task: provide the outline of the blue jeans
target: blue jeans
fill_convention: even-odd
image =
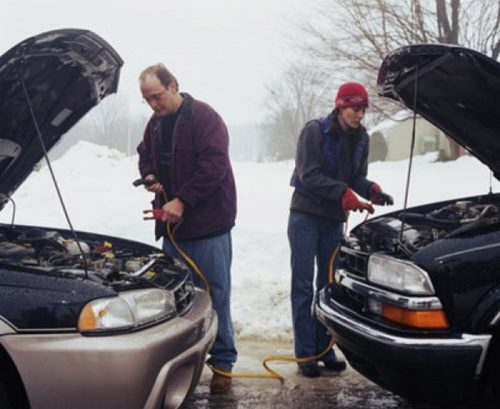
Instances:
[[[231,281],[230,270],[232,258],[232,244],[230,232],[221,235],[204,239],[188,240],[175,240],[180,248],[197,264],[209,283],[212,302],[218,318],[218,329],[215,341],[210,351],[209,364],[219,369],[230,371],[237,357],[230,311],[230,297]],[[165,238],[163,242],[163,250],[169,255],[182,259],[170,241]],[[194,283],[199,287],[204,288],[203,282],[193,270]]]
[[[291,293],[292,315],[296,357],[308,357],[316,355],[324,351],[328,346],[330,339],[325,327],[320,323],[314,314],[313,305],[316,291],[321,289],[327,284],[329,264],[332,253],[343,238],[342,229],[343,223],[326,218],[296,211],[291,211],[289,216],[288,229],[288,236],[291,252],[291,268],[292,274]],[[331,351],[328,357],[333,357],[335,352]],[[315,275],[315,261],[317,266]]]

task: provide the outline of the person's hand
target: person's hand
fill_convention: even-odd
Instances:
[[[362,211],[366,210],[373,215],[374,209],[372,205],[368,202],[360,201],[355,194],[350,188],[347,188],[344,193],[341,200],[342,206],[345,212],[351,210],[358,211]]]
[[[153,183],[149,185],[145,185],[145,189],[151,192],[158,193],[160,194],[164,192],[163,186],[157,181],[155,176],[152,174],[148,174],[144,179],[148,181],[152,181]]]
[[[182,220],[184,209],[184,204],[179,198],[175,198],[167,203],[162,207],[163,212],[162,216],[162,220],[165,222],[175,224]]]
[[[154,208],[156,209],[151,209],[143,210],[143,220],[162,220],[163,211],[162,209]]]
[[[385,206],[386,205],[393,205],[394,202],[392,196],[382,191],[381,187],[376,183],[373,183],[370,188],[370,199],[374,204],[379,205]]]

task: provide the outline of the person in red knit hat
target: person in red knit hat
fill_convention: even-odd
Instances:
[[[290,184],[294,187],[288,224],[288,236],[291,252],[291,266],[292,276],[291,297],[295,352],[297,358],[317,356],[328,347],[330,340],[325,328],[315,317],[312,307],[316,289],[321,289],[327,284],[330,256],[342,240],[344,222],[349,211],[374,211],[372,204],[381,205],[393,205],[392,197],[384,192],[378,184],[367,179],[369,138],[361,122],[369,105],[368,92],[362,84],[355,82],[346,82],[339,87],[332,112],[325,117],[309,121],[302,130],[298,141],[295,160],[295,167]],[[338,360],[333,349],[320,358],[325,369],[339,371],[346,369],[345,361]],[[321,374],[317,359],[298,364],[303,376],[315,377]],[[371,202],[359,199],[356,193]]]

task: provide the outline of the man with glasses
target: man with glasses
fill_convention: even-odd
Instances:
[[[155,193],[154,208],[161,209],[161,220],[156,220],[156,240],[163,236],[163,248],[168,255],[180,256],[167,235],[166,222],[175,227],[175,239],[180,248],[194,260],[208,280],[213,304],[219,321],[217,337],[210,351],[209,363],[215,368],[230,373],[237,357],[230,312],[230,270],[232,255],[231,230],[235,223],[236,211],[236,189],[228,152],[228,133],[223,120],[213,108],[185,93],[180,93],[178,82],[162,63],[146,68],[139,76],[140,92],[154,112],[146,127],[142,141],[137,148],[139,155],[139,170],[142,177],[153,183],[145,189]],[[211,393],[225,393],[231,388],[231,378],[214,372],[210,387]],[[196,284],[202,286],[200,279],[194,274]]]

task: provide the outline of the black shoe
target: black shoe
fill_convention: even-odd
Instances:
[[[302,374],[303,375],[307,377],[312,378],[320,376],[320,371],[317,363],[315,362],[309,362],[305,363],[299,364],[299,368]]]
[[[334,355],[333,357],[329,357],[325,358],[322,360],[324,364],[325,369],[333,371],[342,371],[346,369],[346,363],[344,360],[336,358]]]

